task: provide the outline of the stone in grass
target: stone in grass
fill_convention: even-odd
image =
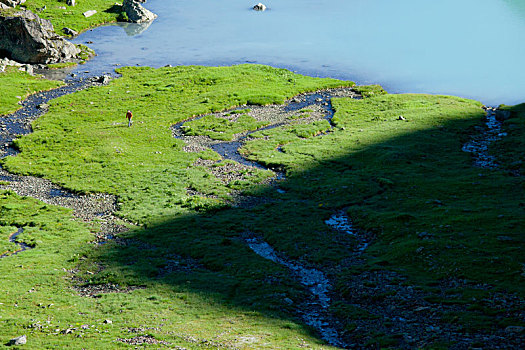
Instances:
[[[83,15],[87,18],[92,16],[98,12],[95,10],[90,10],[83,13]]]
[[[27,343],[27,339],[26,335],[21,335],[23,336],[19,336],[10,340],[7,345],[11,346],[12,345],[23,345]]]
[[[106,320],[105,319],[103,323],[106,324],[112,324],[113,322],[111,320],[107,319]]]

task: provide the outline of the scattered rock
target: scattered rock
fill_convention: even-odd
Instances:
[[[24,64],[11,60],[7,58],[3,58],[1,59],[0,60],[0,72],[3,72],[7,66],[11,66],[18,67],[20,71],[24,71],[28,73],[29,74],[33,75],[34,71],[34,70],[33,66],[28,64]]]
[[[414,310],[415,312],[419,312],[424,311],[430,309],[430,307],[419,307]]]
[[[423,239],[430,239],[434,238],[434,235],[432,233],[426,232],[421,232],[417,234],[418,236],[418,238]]]
[[[153,21],[157,16],[157,15],[146,9],[136,0],[124,0],[123,5],[123,9],[126,13],[130,21],[136,23],[141,23]]]
[[[509,326],[505,328],[505,332],[510,333],[523,333],[525,331],[525,327],[521,326]]]
[[[83,13],[83,15],[87,18],[92,16],[98,12],[95,10],[90,10]]]
[[[264,11],[266,10],[266,6],[264,4],[260,3],[259,3],[254,6],[253,5],[253,10],[258,11]]]
[[[107,75],[101,75],[103,76],[95,77],[94,76],[93,81],[104,85],[108,84],[111,79],[111,76]]]
[[[76,6],[76,0],[66,0],[66,4],[69,6]]]
[[[38,105],[37,108],[42,109],[48,109],[49,107],[50,106],[46,103],[42,103]]]
[[[165,341],[158,340],[154,337],[151,335],[140,335],[129,339],[122,338],[118,338],[117,341],[118,341],[132,345],[152,344],[156,344],[169,345],[171,344]]]
[[[8,342],[8,345],[23,345],[27,343],[27,339],[26,335],[22,335],[12,339]]]
[[[397,120],[405,121],[407,119],[401,115],[399,116],[398,116]]]
[[[41,64],[56,63],[73,58],[80,53],[80,50],[73,44],[54,33],[53,26],[49,20],[43,19],[30,11],[19,11],[14,13],[0,13],[0,51],[7,53],[8,56],[17,61],[25,63],[43,63]]]
[[[107,319],[106,320],[105,319],[103,323],[106,324],[112,324],[113,322],[111,320]]]

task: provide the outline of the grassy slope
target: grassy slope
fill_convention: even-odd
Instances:
[[[503,122],[503,131],[507,133],[507,136],[502,138],[493,148],[494,154],[498,156],[498,160],[503,164],[504,168],[513,171],[518,171],[521,175],[525,174],[525,151],[525,141],[523,137],[525,129],[525,103],[514,106],[500,106],[501,109],[510,111],[511,117]]]
[[[267,164],[285,166],[289,179],[284,186],[298,197],[306,199],[316,193],[318,205],[328,209],[349,206],[349,212],[359,226],[377,233],[378,241],[371,249],[371,254],[378,256],[382,262],[410,272],[421,281],[456,276],[480,281],[523,293],[522,258],[518,247],[523,244],[523,180],[509,176],[502,171],[486,170],[472,167],[469,154],[462,152],[461,147],[468,137],[466,133],[472,126],[479,123],[483,115],[479,103],[452,97],[417,95],[385,95],[362,100],[340,99],[333,102],[337,112],[333,120],[339,130],[320,138],[290,140],[274,142],[282,132],[276,129],[264,133],[275,135],[268,140],[256,140],[248,143],[244,151],[251,159],[258,159]],[[424,231],[434,238],[425,241],[417,236]],[[275,143],[281,144],[282,153],[275,150]],[[510,238],[509,242],[498,238],[502,235]],[[402,114],[407,121],[396,120]]]
[[[240,66],[221,68],[185,67],[153,69],[148,68],[132,69],[124,68],[119,71],[125,76],[106,87],[91,89],[53,101],[50,112],[33,124],[34,133],[16,142],[22,153],[19,157],[10,158],[5,161],[5,165],[9,170],[26,174],[39,174],[76,191],[97,191],[119,194],[122,201],[122,214],[135,221],[145,222],[148,217],[174,214],[196,206],[216,206],[216,201],[203,198],[199,203],[189,202],[185,190],[190,187],[200,192],[224,198],[228,196],[229,189],[200,168],[190,166],[200,155],[182,152],[183,142],[172,137],[169,126],[193,116],[248,103],[258,104],[279,103],[299,92],[334,86],[347,85],[352,83],[326,79],[314,79],[296,75],[288,71],[261,66]],[[131,109],[134,114],[134,125],[129,129],[125,121],[126,109]],[[215,158],[216,154],[207,152],[200,157]]]
[[[53,24],[55,31],[59,34],[63,35],[62,29],[66,27],[82,32],[90,28],[106,23],[115,22],[122,17],[121,12],[121,6],[115,5],[115,1],[109,0],[85,0],[77,1],[77,6],[67,6],[66,1],[52,0],[28,0],[21,6],[23,6],[39,15],[42,18],[50,20]],[[83,13],[89,10],[95,10],[98,12],[94,15],[86,18]],[[45,10],[39,12],[39,10],[46,6]],[[66,9],[60,9],[60,7],[66,7]]]
[[[255,310],[271,316],[279,315],[283,320],[261,317],[259,331],[269,328],[273,345],[297,339],[279,332],[301,332],[285,315],[293,307],[283,301],[287,297],[297,302],[304,298],[304,290],[291,281],[283,269],[253,254],[239,238],[247,234],[259,234],[288,256],[338,270],[337,292],[345,303],[346,281],[358,270],[391,268],[411,277],[410,282],[430,292],[440,279],[459,278],[492,286],[488,290],[456,289],[446,302],[471,303],[473,308],[461,315],[442,315],[463,323],[475,322],[489,328],[521,323],[487,306],[484,300],[500,289],[523,295],[523,257],[519,253],[523,243],[523,178],[510,176],[504,171],[472,168],[470,155],[460,150],[473,126],[482,124],[483,112],[477,102],[451,97],[420,95],[382,95],[378,88],[366,88],[366,100],[336,99],[335,129],[322,122],[267,130],[245,146],[245,155],[270,165],[284,167],[288,177],[280,186],[286,194],[257,185],[249,191],[276,200],[253,209],[219,208],[229,189],[202,169],[189,167],[197,155],[182,154],[180,142],[172,138],[168,126],[187,117],[247,102],[278,102],[294,93],[340,82],[306,79],[286,71],[257,66],[240,66],[231,68],[182,67],[157,69],[123,69],[124,76],[107,87],[93,89],[56,100],[48,114],[34,124],[36,132],[17,142],[23,153],[5,162],[13,170],[44,175],[79,191],[106,191],[119,194],[123,206],[122,215],[147,223],[147,227],[125,234],[137,242],[123,247],[113,243],[83,252],[89,257],[80,264],[80,274],[93,283],[115,283],[148,286],[147,292],[136,291],[129,295],[106,295],[98,306],[112,316],[124,305],[140,318],[138,326],[148,325],[148,316],[139,311],[156,305],[165,311],[165,305],[183,299],[200,300],[190,307],[175,307],[176,312],[206,321],[178,327],[179,332],[209,338],[211,330],[199,327],[225,327],[224,304],[234,309],[229,316]],[[341,270],[339,266],[347,256],[353,238],[332,234],[324,222],[336,209],[346,208],[356,225],[377,234],[365,265]],[[158,270],[165,268],[175,254],[196,259],[204,266],[190,274],[180,270],[161,277]],[[187,186],[208,194],[220,194],[217,203],[189,203],[184,191]],[[523,114],[507,122],[510,141],[523,135]],[[522,144],[504,146],[509,158],[523,155]],[[130,107],[136,115],[134,128],[125,127],[124,112]],[[154,301],[143,304],[134,296],[149,295],[156,290]],[[90,275],[97,260],[106,268],[101,273]],[[159,339],[175,339],[163,332],[154,332]],[[440,293],[428,300],[440,304]],[[199,156],[213,158],[215,154],[207,152]],[[375,339],[372,331],[360,335]],[[251,333],[241,325],[239,334]],[[155,246],[145,250],[142,241]],[[130,322],[118,319],[122,328]],[[470,300],[473,294],[478,296],[477,303]],[[406,121],[396,119],[402,114]]]
[[[0,73],[0,116],[14,112],[20,108],[19,101],[23,100],[29,95],[39,91],[48,90],[59,86],[63,84],[62,82],[51,81],[32,76],[24,72],[19,71],[14,67],[8,67],[5,73]]]

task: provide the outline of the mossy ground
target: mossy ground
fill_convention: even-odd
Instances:
[[[353,84],[346,82],[301,77],[287,71],[260,66],[214,67],[122,68],[123,77],[106,86],[94,88],[52,101],[49,113],[34,123],[34,133],[16,141],[22,153],[3,162],[10,171],[47,177],[78,192],[100,191],[118,194],[121,206],[120,215],[143,225],[121,235],[128,245],[112,242],[95,247],[86,244],[89,228],[65,219],[75,236],[51,249],[62,238],[49,236],[49,251],[37,245],[35,249],[0,260],[9,281],[18,278],[16,265],[29,266],[33,269],[21,286],[12,285],[2,307],[9,316],[0,319],[4,339],[35,322],[50,322],[54,326],[44,330],[32,328],[37,344],[75,346],[87,341],[118,347],[115,337],[124,337],[128,327],[154,327],[145,333],[181,346],[200,347],[189,337],[248,348],[298,348],[302,340],[315,347],[320,345],[298,323],[293,310],[307,292],[290,277],[287,270],[254,254],[243,239],[256,234],[289,257],[328,270],[336,281],[334,314],[340,317],[349,337],[362,339],[362,344],[397,346],[398,337],[371,329],[354,334],[359,319],[381,320],[385,316],[349,303],[351,280],[364,271],[392,270],[408,278],[403,282],[425,292],[429,305],[452,303],[467,305],[463,311],[443,313],[442,322],[461,325],[466,332],[487,329],[494,333],[509,325],[523,325],[509,314],[517,310],[502,310],[489,303],[498,292],[524,298],[523,224],[525,188],[522,176],[514,176],[505,169],[473,168],[471,156],[461,150],[476,125],[482,125],[484,113],[479,102],[446,96],[384,94],[379,87],[358,88],[367,96],[364,100],[334,99],[333,128],[326,122],[302,123],[254,133],[241,151],[249,158],[286,171],[286,180],[279,182],[280,193],[270,186],[257,184],[266,176],[255,176],[244,188],[246,193],[270,199],[257,207],[229,207],[230,188],[203,167],[193,165],[197,159],[220,159],[214,152],[184,153],[182,141],[172,138],[169,126],[196,116],[249,103],[279,103],[299,92]],[[361,264],[347,265],[356,241],[351,236],[335,233],[323,221],[343,208],[358,228],[375,236]],[[68,288],[67,273],[60,268],[73,269],[89,284],[114,284],[146,287],[127,294],[105,294],[97,299],[79,298]],[[40,203],[7,194],[8,203],[26,201],[34,204],[18,212],[38,227],[50,220],[40,216]],[[523,143],[498,143],[498,155],[504,150],[508,165],[523,158]],[[81,339],[52,330],[76,323],[97,325]],[[506,124],[509,140],[519,139],[523,132],[523,113],[519,111]],[[447,280],[461,280],[467,286],[445,292],[436,287]],[[3,233],[25,224],[5,217]],[[135,124],[129,129],[124,118],[126,109],[133,109]],[[100,324],[105,317],[114,320],[112,325]],[[187,190],[193,189],[203,195],[189,196]],[[63,211],[56,219],[57,224],[68,214]],[[238,345],[241,338],[257,342]],[[25,292],[37,285],[38,294]],[[60,282],[39,281],[46,276]],[[443,340],[433,339],[436,348]]]
[[[61,82],[47,80],[42,78],[32,76],[25,72],[20,71],[15,67],[7,67],[5,72],[0,74],[0,84],[1,88],[0,101],[0,116],[8,114],[13,112],[20,108],[19,102],[23,100],[29,95],[39,91],[48,90],[63,85]]]

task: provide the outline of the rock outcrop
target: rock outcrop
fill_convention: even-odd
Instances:
[[[153,21],[157,16],[157,15],[146,9],[136,0],[124,0],[123,5],[123,9],[126,13],[130,21],[136,23],[141,23]]]
[[[66,61],[76,57],[81,51],[73,44],[56,34],[50,21],[41,18],[30,11],[19,11],[12,14],[0,13],[0,57],[5,56],[19,62],[36,64],[40,63],[45,64]]]

